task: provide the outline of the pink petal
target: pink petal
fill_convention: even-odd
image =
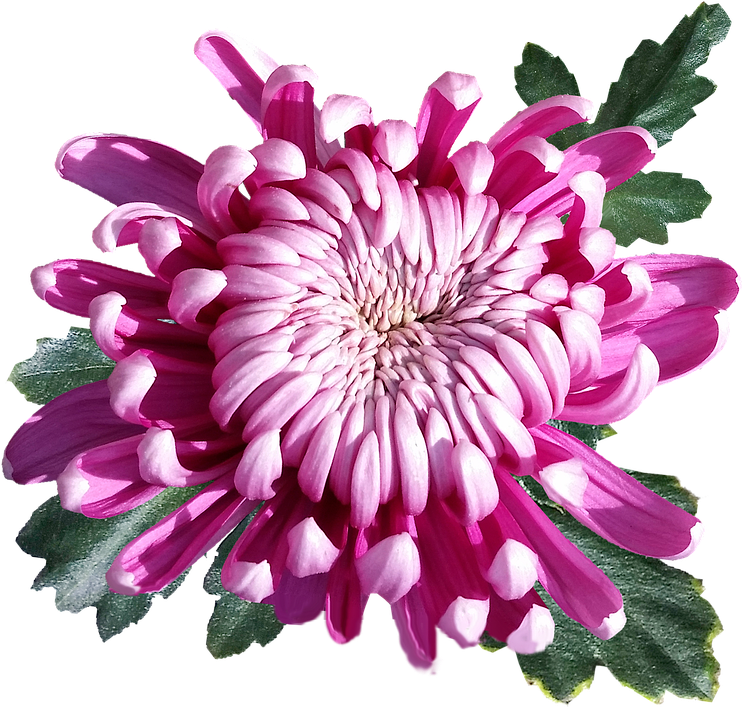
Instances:
[[[377,184],[377,175],[374,165],[362,151],[349,148],[343,148],[334,154],[326,166],[326,170],[342,166],[349,169],[359,189],[363,201],[372,211],[377,211],[381,205],[381,199]],[[411,184],[407,181],[402,181],[399,185]]]
[[[494,167],[494,157],[485,144],[480,142],[474,141],[461,148],[449,158],[455,170],[459,181],[466,195],[474,195],[484,192]]]
[[[164,220],[177,218],[181,221],[188,221],[175,212],[167,210],[157,204],[150,202],[128,202],[117,207],[108,214],[97,226],[92,233],[92,239],[95,245],[103,252],[113,251],[116,247],[138,242],[140,236],[145,223],[154,219],[160,219]],[[212,238],[212,231],[204,218],[193,225]]]
[[[197,187],[197,197],[201,211],[221,234],[229,234],[242,231],[235,221],[236,194],[243,181],[253,173],[257,164],[255,157],[245,149],[235,146],[227,145],[214,150],[208,158]]]
[[[418,588],[414,586],[409,593],[392,605],[391,609],[394,620],[398,629],[401,645],[409,661],[414,667],[426,669],[431,666],[436,656],[436,631],[434,623],[430,620],[421,600]]]
[[[275,495],[272,485],[282,474],[282,458],[280,448],[280,431],[275,429],[264,431],[258,434],[248,442],[235,472],[234,483],[237,490],[247,499],[269,499]]]
[[[160,590],[170,583],[232,530],[254,507],[255,503],[237,494],[229,477],[216,481],[127,545],[115,559],[106,577],[112,591],[126,595],[132,595]]]
[[[165,487],[149,484],[140,477],[137,450],[142,434],[110,443],[88,450],[79,457],[73,458],[57,479],[58,490],[61,504],[65,509],[83,514],[88,517],[101,519],[118,515],[135,508],[162,492]]]
[[[291,141],[279,138],[268,138],[250,151],[257,161],[257,168],[246,181],[250,191],[253,192],[266,183],[299,179],[305,177],[307,169],[305,156],[300,148]]]
[[[652,350],[643,344],[637,344],[622,381],[618,383],[602,384],[593,389],[568,395],[565,406],[558,419],[596,424],[610,423],[623,419],[635,410],[657,385],[660,372],[660,366]]]
[[[416,129],[417,141],[420,146],[417,167],[417,176],[420,185],[425,186],[434,183],[455,140],[465,125],[482,95],[474,77],[447,71],[430,86],[424,98],[418,117]]]
[[[731,267],[718,259],[708,257],[691,255],[668,255],[656,254],[642,257],[635,257],[628,260],[644,267],[649,274],[653,289],[652,295],[645,305],[635,316],[635,320],[646,321],[655,319],[675,308],[683,306],[711,306],[726,310],[732,303],[738,292],[736,280],[737,274]]]
[[[455,512],[463,526],[469,526],[482,519],[495,510],[499,497],[499,493],[491,464],[479,447],[465,440],[456,442],[451,455],[451,462],[456,489],[456,493],[460,504]]]
[[[271,186],[263,186],[252,194],[249,206],[249,214],[251,218],[258,222],[265,220],[301,221],[310,220],[310,215],[307,209],[297,197],[287,190]]]
[[[404,597],[419,579],[421,572],[419,553],[415,543],[408,533],[404,532],[385,538],[369,549],[355,561],[355,565],[363,594],[377,593],[392,604]]]
[[[325,101],[320,114],[319,128],[322,139],[327,143],[335,140],[354,127],[359,125],[368,126],[372,124],[372,116],[369,104],[362,98],[344,95],[332,94]]]
[[[91,448],[127,438],[144,431],[143,427],[125,422],[115,415],[109,404],[109,391],[105,381],[100,381],[71,390],[57,397],[38,411],[20,427],[8,443],[3,460],[3,469],[5,476],[20,484],[26,484],[56,480],[72,458]]]
[[[560,95],[543,100],[536,103],[518,113],[490,138],[487,144],[496,157],[504,153],[517,142],[527,136],[535,135],[545,138],[569,126],[587,120],[592,104],[587,100],[578,96]]]
[[[156,318],[169,318],[168,311],[165,306],[168,296],[168,286],[158,279],[95,262],[80,260],[63,260],[35,268],[31,275],[32,285],[37,295],[54,307],[72,314],[87,317],[91,301],[98,296],[113,291],[123,295],[129,306],[141,313]]]
[[[564,153],[564,159],[559,173],[554,179],[519,202],[514,209],[532,216],[547,214],[562,215],[569,209],[574,199],[574,195],[569,186],[569,181],[577,174],[584,171],[593,171],[601,174],[606,181],[606,190],[610,190],[634,175],[651,160],[656,146],[653,138],[644,129],[632,126],[614,129],[595,135],[568,148]]]
[[[229,94],[253,120],[257,128],[261,131],[261,98],[265,81],[278,65],[255,46],[244,46],[241,52],[237,50],[230,39],[224,35],[216,33],[207,33],[198,40],[194,50],[197,57],[213,74],[228,92]]]
[[[354,567],[354,549],[356,538],[356,530],[350,529],[350,537],[345,546],[339,559],[334,565],[328,575],[328,580],[326,602],[326,623],[329,633],[334,641],[338,643],[345,643],[357,636],[361,632],[362,616],[368,596],[362,594],[358,577]]]
[[[563,153],[539,136],[529,136],[520,140],[500,155],[496,161],[485,192],[494,197],[503,208],[511,209],[522,200],[552,180],[560,170],[564,158]]]
[[[321,529],[313,517],[308,517],[290,530],[287,537],[289,547],[287,563],[287,567],[294,576],[301,578],[311,575],[325,573],[331,569],[341,553]]]
[[[204,222],[196,197],[196,188],[203,169],[201,164],[177,151],[155,142],[118,135],[101,135],[76,138],[63,145],[57,159],[57,169],[62,177],[117,205],[133,202],[150,202],[189,219],[196,225]]]
[[[316,166],[315,121],[313,99],[314,92],[312,83],[317,77],[308,67],[292,65],[278,66],[267,79],[262,95],[261,104],[261,116],[265,138],[279,138],[292,142],[300,148],[309,167]]]
[[[104,353],[112,359],[118,361],[142,348],[156,351],[163,354],[204,362],[213,360],[211,354],[206,346],[205,338],[182,328],[175,324],[142,317],[126,305],[124,297],[114,291],[94,298],[90,305],[89,311],[92,333],[96,342]]]
[[[429,485],[429,462],[426,442],[417,422],[414,410],[406,397],[400,394],[396,400],[393,422],[393,430],[400,468],[401,480],[401,492],[406,513],[414,515],[421,513],[426,504]]]
[[[179,273],[194,267],[204,267],[219,268],[221,264],[212,241],[198,234],[174,218],[168,217],[161,219],[150,218],[144,221],[137,240],[138,248],[151,272],[163,280],[171,282]]]
[[[489,609],[489,600],[470,599],[459,596],[450,605],[445,613],[438,622],[438,626],[444,633],[457,642],[463,648],[473,646],[478,644],[486,626]]]
[[[534,430],[537,441],[546,441],[560,448],[571,462],[581,465],[585,478],[585,488],[580,500],[571,500],[565,497],[561,504],[584,525],[614,544],[639,554],[660,558],[680,558],[691,553],[700,539],[702,528],[699,520],[646,488],[642,484],[573,437],[545,424]],[[553,456],[548,457],[545,446],[539,446],[539,465],[559,465],[563,463],[551,463]]]
[[[619,631],[618,612],[622,610],[623,601],[619,592],[603,572],[598,568],[558,531],[545,514],[512,477],[506,474],[500,474],[498,481],[500,485],[500,498],[511,515],[518,520],[521,528],[540,559],[538,574],[539,581],[566,614],[603,639],[608,639],[612,630]]]
[[[384,162],[390,167],[393,172],[397,172],[408,166],[418,154],[418,148],[415,129],[407,121],[387,119],[378,123],[376,135],[373,141],[373,147]]]

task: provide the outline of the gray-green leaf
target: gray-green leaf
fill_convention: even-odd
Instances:
[[[142,618],[150,608],[153,594],[129,597],[110,593],[105,577],[106,572],[117,555],[126,544],[192,497],[200,488],[168,488],[152,500],[129,512],[110,519],[93,519],[62,509],[58,497],[53,497],[37,509],[17,537],[17,543],[26,554],[46,559],[46,564],[36,578],[32,587],[36,590],[51,586],[56,592],[55,604],[59,610],[76,613],[85,608],[92,606],[97,608],[97,627],[102,640],[106,640]],[[160,593],[169,596],[181,582],[183,575]]]
[[[683,178],[679,173],[652,172],[637,174],[608,193],[604,200],[602,226],[610,230],[620,245],[627,246],[638,238],[657,244],[664,244],[668,242],[667,225],[673,222],[677,223],[700,217],[712,199],[699,181]]]
[[[40,404],[45,404],[61,394],[80,386],[107,378],[114,368],[114,362],[101,352],[89,330],[71,326],[66,339],[43,338],[38,340],[36,353],[30,358],[15,365],[9,379],[29,402]]]

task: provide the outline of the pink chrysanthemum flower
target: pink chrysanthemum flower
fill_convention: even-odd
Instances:
[[[117,366],[108,381],[83,386],[56,398],[23,426],[6,449],[5,470],[19,484],[56,479],[63,507],[97,519],[124,513],[172,486],[208,485],[188,502],[125,547],[106,576],[113,592],[135,594],[163,589],[263,503],[222,567],[223,586],[244,599],[272,603],[282,623],[303,623],[324,611],[329,632],[340,643],[358,635],[367,597],[375,592],[388,601],[410,662],[425,667],[434,660],[436,626],[463,646],[476,644],[484,631],[522,653],[541,651],[553,638],[553,620],[534,587],[537,580],[567,614],[601,638],[611,638],[624,624],[622,597],[610,580],[557,530],[515,478],[528,475],[580,522],[620,547],[649,556],[674,559],[691,552],[701,532],[697,519],[659,497],[579,441],[546,423],[550,418],[595,424],[614,422],[634,411],[657,384],[701,366],[720,346],[719,314],[736,296],[735,272],[717,259],[694,256],[615,257],[615,239],[600,226],[603,194],[639,171],[653,157],[654,141],[643,128],[627,127],[596,135],[561,152],[545,138],[587,118],[588,101],[561,95],[524,109],[486,142],[451,148],[482,95],[473,77],[447,72],[428,89],[415,127],[402,120],[373,121],[369,105],[358,97],[332,95],[319,112],[313,105],[312,72],[304,66],[279,66],[255,49],[247,62],[224,37],[209,34],[198,41],[196,53],[258,126],[265,140],[252,150],[227,145],[214,151],[204,166],[170,148],[144,140],[112,135],[78,138],[64,147],[57,162],[61,175],[118,205],[93,233],[103,251],[136,242],[152,277],[78,259],[54,262],[33,272],[36,292],[57,309],[89,317],[94,338]]]

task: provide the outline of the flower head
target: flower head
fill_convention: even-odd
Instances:
[[[6,449],[5,472],[20,484],[56,479],[63,507],[98,519],[129,511],[171,486],[207,485],[192,499],[125,547],[106,576],[112,590],[130,595],[162,589],[262,505],[226,559],[223,586],[245,600],[270,602],[282,623],[303,623],[324,611],[329,632],[340,643],[357,636],[368,596],[375,592],[388,601],[410,662],[424,667],[434,660],[436,626],[465,647],[477,643],[485,631],[523,654],[543,650],[553,637],[553,620],[533,585],[538,581],[566,614],[603,639],[624,626],[622,597],[611,581],[555,528],[518,481],[528,475],[580,522],[618,546],[653,557],[676,558],[690,553],[701,533],[699,520],[654,494],[579,441],[547,423],[550,418],[601,425],[627,417],[659,383],[701,366],[720,346],[719,316],[736,295],[733,269],[716,259],[691,256],[616,258],[614,236],[600,226],[604,194],[639,171],[653,157],[654,141],[641,127],[609,130],[559,152],[545,138],[588,117],[588,101],[559,95],[520,112],[488,140],[452,149],[481,96],[474,77],[447,72],[428,88],[415,127],[400,119],[374,122],[369,104],[358,97],[331,95],[318,112],[313,103],[313,73],[305,66],[279,66],[255,49],[245,60],[222,35],[206,35],[195,51],[260,129],[264,140],[254,148],[220,146],[203,165],[163,145],[123,136],[84,137],[64,145],[58,160],[59,174],[118,205],[93,232],[102,250],[135,243],[153,276],[86,261],[57,261],[33,272],[34,288],[53,307],[88,317],[101,350],[118,363],[109,379],[62,394],[23,426]]]

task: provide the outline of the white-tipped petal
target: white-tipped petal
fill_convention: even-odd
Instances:
[[[293,527],[287,535],[289,550],[287,560],[287,568],[295,577],[302,578],[311,575],[328,572],[340,554],[340,550],[335,547],[318,525],[313,517],[308,517]]]
[[[514,651],[521,654],[531,654],[542,652],[553,641],[555,628],[553,619],[548,609],[542,606],[533,605],[524,618],[519,627],[508,636],[507,645]]]
[[[419,553],[415,543],[409,533],[403,532],[384,539],[372,547],[354,562],[360,581],[362,592],[366,594],[377,593],[390,603],[394,603],[404,596],[420,578],[421,568]]]
[[[539,560],[534,551],[516,539],[507,539],[497,553],[485,576],[500,597],[506,600],[513,600],[523,597],[536,583],[538,575]]]
[[[438,623],[438,627],[447,635],[464,648],[478,644],[486,626],[489,610],[489,600],[470,599],[459,596],[450,604]]]

